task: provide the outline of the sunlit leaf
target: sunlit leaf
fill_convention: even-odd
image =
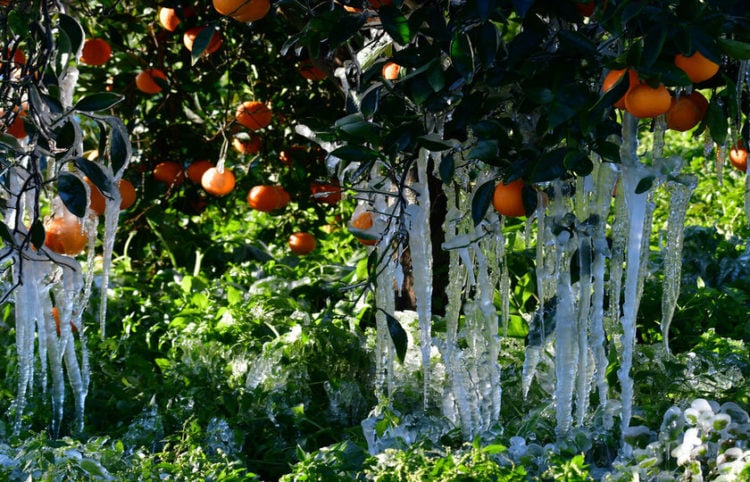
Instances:
[[[733,58],[743,60],[750,59],[750,43],[728,38],[719,38],[718,41],[719,45],[724,53]]]
[[[348,144],[338,148],[331,152],[331,155],[348,162],[367,162],[378,158],[378,152],[366,147],[360,146],[353,144]]]
[[[98,163],[94,162],[82,157],[78,157],[73,160],[76,167],[85,174],[90,181],[104,193],[112,193],[112,187],[110,179],[104,172]]]
[[[191,60],[192,64],[196,64],[206,51],[218,30],[209,25],[201,29],[196,36],[193,43],[191,53]]]
[[[393,3],[384,7],[380,8],[378,12],[380,17],[383,28],[391,37],[395,42],[401,45],[406,45],[411,39],[412,34],[411,33],[408,20]]]
[[[70,50],[66,53],[74,54],[79,51],[85,37],[85,33],[79,22],[74,18],[66,14],[60,13],[59,16],[59,25],[61,30],[67,38]]]
[[[129,158],[131,154],[130,144],[128,134],[126,129],[122,122],[112,122],[109,138],[109,160],[113,172],[118,173],[129,162]]]
[[[424,135],[417,138],[417,142],[423,147],[429,150],[438,152],[450,149],[455,147],[456,142],[447,141],[443,139],[439,135],[433,134],[427,134],[429,135]]]

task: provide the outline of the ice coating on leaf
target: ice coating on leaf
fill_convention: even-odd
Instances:
[[[669,329],[676,306],[680,291],[682,264],[682,254],[684,234],[684,226],[690,198],[697,184],[697,179],[692,176],[681,182],[671,180],[667,182],[667,188],[670,192],[669,209],[667,232],[663,255],[664,277],[663,285],[661,331],[666,351],[669,353]]]

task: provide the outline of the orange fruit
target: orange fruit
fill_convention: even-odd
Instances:
[[[61,332],[61,323],[60,319],[59,310],[56,306],[52,308],[52,314],[55,321],[56,329],[57,336],[60,336]],[[77,329],[74,323],[71,321],[69,322],[72,332],[77,332]]]
[[[99,66],[104,64],[110,59],[112,52],[111,48],[108,42],[101,38],[88,38],[84,43],[80,60],[83,63],[92,66]]]
[[[201,26],[197,26],[189,29],[183,34],[183,43],[188,50],[192,52],[195,40],[200,33],[206,28],[211,28],[213,27]],[[223,43],[221,36],[217,29],[214,32],[208,44],[203,52],[203,55],[207,55],[216,52]]]
[[[368,211],[363,211],[357,215],[352,219],[350,223],[353,228],[364,231],[370,230],[374,224],[372,213]],[[355,236],[357,240],[361,243],[365,245],[371,246],[377,244],[377,239],[367,239]]]
[[[236,135],[232,140],[232,145],[235,150],[239,153],[244,154],[255,154],[259,152],[262,144],[262,140],[260,136],[252,134],[246,140],[242,137]]]
[[[747,171],[748,152],[745,148],[738,144],[731,148],[729,154],[730,163],[737,169],[743,172]]]
[[[310,187],[313,199],[315,202],[334,205],[338,203],[341,199],[341,188],[338,182],[325,183],[319,182],[313,182]]]
[[[125,179],[120,179],[118,184],[118,188],[120,192],[121,199],[120,206],[120,210],[124,210],[129,208],[134,205],[137,197],[137,193],[133,184],[129,181]]]
[[[703,56],[697,49],[691,56],[686,56],[682,54],[675,55],[674,62],[677,67],[684,71],[693,83],[698,83],[709,79],[715,75],[719,69],[719,65]]]
[[[629,77],[629,86],[626,92],[620,99],[613,104],[614,107],[621,109],[625,109],[625,96],[632,90],[634,86],[638,84],[638,77],[636,71],[632,69],[613,69],[608,72],[603,81],[602,86],[602,93],[605,93],[612,89],[623,76],[627,70]]]
[[[289,249],[295,254],[300,255],[306,255],[312,252],[316,247],[316,239],[312,234],[305,232],[296,232],[291,235],[288,240]]]
[[[502,181],[496,185],[493,196],[493,205],[497,212],[503,216],[514,217],[524,216],[526,213],[522,198],[522,191],[525,184],[522,179],[518,179],[506,184]]]
[[[200,184],[204,173],[210,168],[214,167],[214,165],[211,161],[207,160],[199,160],[191,163],[188,167],[186,171],[187,178],[196,184]]]
[[[213,0],[214,9],[219,13],[230,17],[239,22],[250,22],[258,20],[266,16],[270,9],[270,0]]]
[[[685,97],[691,99],[693,103],[697,106],[700,112],[701,120],[705,115],[709,106],[709,102],[703,94],[697,90],[693,90],[693,91]]]
[[[50,219],[45,225],[45,239],[44,244],[47,248],[56,253],[72,256],[76,256],[84,250],[88,241],[87,235],[83,230],[80,219],[68,212]]]
[[[181,22],[183,18],[187,18],[195,14],[195,10],[191,7],[183,7],[181,13],[182,17],[181,18],[176,9],[164,7],[159,8],[159,22],[167,31],[175,31]]]
[[[225,168],[221,173],[216,167],[212,167],[206,170],[201,179],[201,185],[206,192],[212,195],[220,197],[228,194],[235,188],[235,176],[231,170]]]
[[[93,211],[96,215],[100,215],[104,214],[106,206],[106,200],[101,192],[88,177],[84,176],[83,180],[87,183],[90,189],[90,200],[89,209]]]
[[[678,98],[673,98],[671,105],[666,114],[667,128],[683,132],[689,130],[696,126],[702,119],[702,113],[700,108],[692,99],[687,96],[681,96]]]
[[[147,94],[154,94],[158,93],[162,90],[162,86],[154,79],[160,79],[166,82],[167,76],[162,70],[155,68],[150,68],[140,72],[135,79],[136,87],[141,91]]]
[[[325,72],[324,72],[316,66],[314,64],[311,59],[306,59],[301,61],[299,66],[298,71],[302,77],[311,80],[315,81],[324,80],[327,76]]]
[[[652,118],[667,112],[671,106],[671,96],[667,88],[662,84],[655,88],[645,83],[640,83],[631,89],[625,96],[625,109],[632,115],[638,118]]]
[[[272,113],[268,106],[264,103],[259,101],[252,100],[243,102],[237,109],[235,118],[238,123],[251,130],[258,130],[264,128],[269,125],[272,119]]]
[[[281,209],[287,205],[290,201],[290,197],[287,191],[281,185],[259,185],[254,187],[248,192],[247,201],[251,208],[263,212],[269,212]]]
[[[21,48],[16,48],[12,56],[12,62],[19,65],[26,65],[26,57],[24,52]],[[11,60],[11,49],[6,49],[4,57],[5,60]]]
[[[173,161],[165,161],[155,165],[153,172],[153,177],[158,181],[163,182],[169,185],[178,185],[182,183],[184,179],[184,171],[182,165]]]
[[[382,68],[381,73],[384,78],[388,80],[395,80],[398,78],[400,71],[401,66],[394,62],[389,61],[384,64]]]
[[[90,201],[89,208],[99,216],[104,214],[106,207],[106,200],[99,188],[95,186],[89,178],[84,176],[84,181],[90,186]],[[130,208],[135,202],[137,196],[135,188],[132,183],[125,179],[121,179],[118,183],[118,189],[120,193],[121,200],[120,203],[120,210],[124,210]]]
[[[23,119],[26,115],[26,111],[22,111],[13,117],[13,120],[7,128],[5,128],[5,132],[10,135],[18,139],[22,139],[27,137],[27,133]]]
[[[378,9],[385,6],[389,5],[393,3],[393,0],[367,0],[370,7],[374,9]]]

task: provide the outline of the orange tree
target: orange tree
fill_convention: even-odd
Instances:
[[[747,138],[747,87],[738,77],[750,55],[746,6],[740,1],[595,1],[593,10],[583,10],[577,1],[355,2],[276,2],[262,18],[246,24],[219,13],[209,1],[194,2],[88,1],[69,6],[69,16],[54,15],[64,34],[53,48],[36,48],[35,37],[23,37],[28,20],[46,19],[47,2],[19,0],[2,9],[5,45],[12,54],[19,45],[28,49],[22,86],[45,85],[44,96],[28,98],[33,115],[52,106],[61,81],[53,82],[46,67],[51,53],[72,55],[85,36],[106,39],[113,53],[102,65],[78,65],[78,111],[106,110],[125,120],[134,157],[124,173],[122,130],[110,128],[114,121],[87,115],[85,136],[64,122],[57,133],[37,128],[44,148],[60,148],[71,137],[84,145],[75,155],[76,166],[104,191],[120,176],[130,180],[141,193],[134,209],[123,216],[124,225],[133,235],[128,245],[135,267],[159,271],[167,259],[176,267],[190,266],[196,249],[210,252],[208,270],[221,271],[231,246],[217,246],[194,215],[211,202],[225,218],[247,216],[246,194],[256,185],[283,185],[297,211],[277,216],[278,226],[260,235],[261,239],[283,242],[294,232],[308,230],[334,209],[311,196],[310,183],[332,181],[362,200],[358,208],[374,217],[366,242],[380,243],[371,256],[373,282],[390,253],[421,248],[409,240],[415,220],[432,227],[420,259],[442,257],[440,227],[445,221],[440,192],[464,197],[459,210],[474,228],[495,214],[490,209],[497,183],[523,179],[524,214],[531,214],[554,182],[589,175],[600,162],[620,164],[623,119],[662,114],[636,108],[652,89],[687,96],[694,87],[705,91],[710,102],[693,136],[706,132],[722,147]],[[236,188],[226,196],[211,196],[178,171],[205,158],[234,172]],[[10,134],[25,100],[11,82],[15,61],[3,63],[5,125]],[[86,207],[86,185],[56,171],[47,181],[56,180],[69,208]],[[720,68],[711,78],[692,77],[677,65],[697,52]],[[379,307],[377,324],[387,327],[396,355],[403,356],[406,341],[387,307]],[[608,70],[628,68],[638,76],[624,75],[602,94],[601,84]],[[154,168],[164,162],[177,162],[170,183],[153,177]],[[437,307],[449,278],[435,271],[433,304]],[[251,154],[232,150],[234,139],[261,139]],[[41,213],[31,215],[31,244],[40,248]],[[637,123],[642,132],[658,131],[659,118]],[[389,61],[401,66],[398,75],[383,78],[383,68]],[[88,161],[82,150],[104,153],[103,161]],[[428,219],[408,206],[433,206]],[[612,108],[622,97],[629,115]],[[646,191],[653,180],[645,176],[637,189]],[[508,218],[506,226],[516,230],[523,222]],[[26,127],[36,126],[42,116],[32,115]],[[159,7],[173,8],[172,16],[160,15]],[[54,159],[67,163],[67,151]],[[8,229],[24,232],[20,222]],[[639,93],[628,102],[628,91]],[[141,72],[161,72],[147,78]]]

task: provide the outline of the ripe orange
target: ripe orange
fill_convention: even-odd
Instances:
[[[27,133],[23,119],[26,115],[26,111],[24,110],[14,116],[13,120],[7,128],[5,128],[5,132],[10,135],[18,139],[22,139],[27,137]],[[0,116],[2,113],[0,111]]]
[[[150,68],[140,72],[135,79],[136,87],[141,91],[147,94],[154,94],[159,93],[162,89],[162,85],[154,79],[159,79],[165,82],[167,78],[165,73],[161,70],[156,68]]]
[[[709,106],[709,102],[703,94],[696,90],[694,90],[690,93],[686,97],[692,100],[694,104],[699,108],[701,120],[705,115]]]
[[[84,43],[80,60],[83,63],[92,66],[97,66],[102,65],[110,59],[112,53],[112,49],[107,41],[101,38],[88,38]]]
[[[164,28],[169,31],[175,31],[181,22],[183,18],[187,18],[195,14],[194,8],[190,7],[183,7],[181,13],[182,19],[176,10],[177,9],[162,7],[159,10],[159,21]]]
[[[745,148],[738,144],[733,147],[732,148],[729,153],[730,162],[732,166],[741,171],[746,172],[747,170],[748,152]]]
[[[106,200],[99,188],[95,186],[89,178],[84,176],[84,181],[90,186],[90,202],[89,207],[96,215],[100,216],[104,214],[106,207]],[[120,210],[124,210],[129,208],[135,203],[137,195],[135,188],[132,183],[125,179],[120,179],[118,186],[121,198],[120,205]]]
[[[169,185],[180,185],[184,179],[184,171],[182,165],[173,161],[165,161],[155,165],[153,172],[153,177],[158,181],[163,182]]]
[[[689,130],[696,126],[702,119],[702,113],[700,108],[692,99],[687,96],[681,96],[678,98],[673,98],[671,106],[666,114],[667,128],[683,132]]]
[[[188,167],[186,171],[187,178],[196,184],[200,184],[204,173],[210,168],[214,167],[214,165],[211,161],[207,160],[199,160],[191,163]]]
[[[617,101],[613,104],[615,108],[624,109],[625,107],[625,97],[638,83],[638,77],[636,71],[632,69],[613,69],[608,72],[603,81],[602,86],[602,92],[605,93],[612,89],[617,82],[621,79],[626,71],[628,72],[628,76],[629,86],[625,94]]]
[[[137,193],[133,184],[129,181],[125,179],[120,179],[118,186],[120,192],[121,200],[120,206],[120,210],[124,210],[129,208],[134,205],[137,197]]]
[[[393,3],[393,0],[367,0],[369,5],[372,9],[378,9],[385,6],[389,5]]]
[[[57,308],[56,306],[52,308],[52,314],[55,321],[56,329],[57,336],[60,336],[61,332],[61,324],[58,306]],[[77,332],[77,329],[75,325],[72,321],[69,322],[71,329],[72,332]]]
[[[296,232],[289,237],[288,242],[290,249],[294,254],[301,255],[306,255],[313,251],[316,247],[316,239],[312,234],[305,232]]]
[[[351,227],[361,231],[365,231],[369,230],[373,228],[374,222],[371,211],[363,211],[357,215],[352,219],[350,223]],[[377,244],[377,239],[367,239],[355,236],[357,240],[361,243],[365,245],[371,246]]]
[[[301,60],[298,71],[303,78],[310,80],[317,81],[325,79],[328,75],[320,69],[309,59]]]
[[[213,0],[213,6],[218,13],[228,16],[240,22],[250,22],[258,20],[264,17],[270,9],[270,0]]]
[[[88,184],[90,191],[90,200],[89,209],[93,211],[96,215],[100,215],[104,214],[106,206],[106,200],[101,192],[88,177],[84,176],[84,181]]]
[[[324,183],[318,181],[311,183],[311,192],[314,201],[321,203],[335,205],[341,200],[341,188],[338,182]]]
[[[497,212],[503,216],[514,217],[524,216],[526,213],[522,198],[522,190],[526,183],[521,179],[517,179],[507,184],[502,181],[496,185],[493,196],[493,205]]]
[[[201,26],[197,26],[189,29],[183,34],[183,43],[188,50],[192,52],[195,40],[202,30],[211,27]],[[208,55],[217,51],[223,42],[222,38],[218,30],[215,30],[208,44],[203,52],[203,55]]]
[[[272,119],[272,113],[268,106],[264,103],[259,101],[252,100],[250,101],[246,101],[239,105],[236,112],[236,121],[240,124],[251,130],[258,130],[264,128],[269,125]]]
[[[284,208],[290,201],[290,197],[287,191],[281,185],[259,185],[254,187],[248,192],[247,201],[251,208],[263,212],[269,212]]]
[[[625,97],[625,109],[632,115],[638,118],[652,118],[667,112],[671,106],[671,96],[666,87],[662,84],[655,88],[645,83],[640,83],[627,93]]]
[[[384,78],[388,80],[395,80],[398,78],[400,71],[401,66],[394,62],[389,61],[384,64],[382,68],[381,73]]]
[[[56,253],[72,256],[76,256],[84,250],[89,239],[83,229],[80,219],[68,212],[62,215],[51,218],[45,225],[45,239],[44,244],[47,248]]]
[[[681,54],[677,54],[674,59],[674,64],[685,72],[692,82],[697,83],[707,80],[714,76],[719,71],[719,65],[703,56],[697,49],[691,56],[686,56]]]
[[[206,170],[201,179],[201,185],[206,192],[212,195],[220,197],[228,194],[235,188],[235,176],[231,170],[225,168],[221,173],[216,167],[212,167]]]
[[[12,62],[19,65],[23,65],[26,64],[26,58],[25,54],[23,50],[17,47],[13,53],[12,58]],[[11,49],[6,49],[5,51],[4,60],[11,60]]]
[[[235,150],[239,153],[244,154],[255,154],[259,152],[262,144],[262,140],[260,136],[254,134],[250,134],[247,139],[239,136],[235,136],[232,140],[232,145]]]

